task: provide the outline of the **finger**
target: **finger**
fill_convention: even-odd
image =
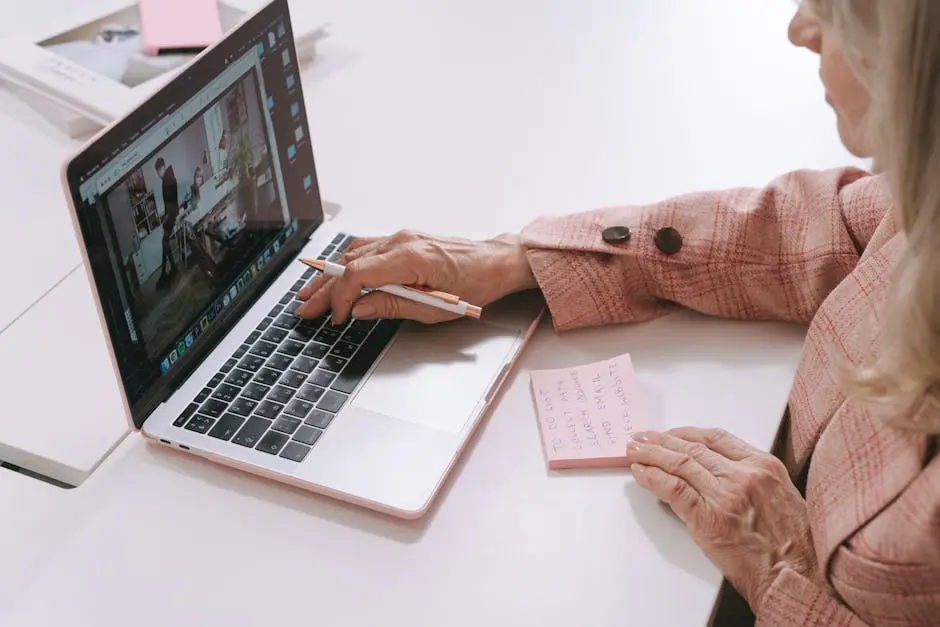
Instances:
[[[343,276],[333,284],[330,295],[331,309],[334,325],[347,320],[353,305],[359,298],[363,289],[377,287],[388,284],[409,285],[419,284],[418,275],[412,268],[408,258],[393,251],[388,253],[364,257],[354,260],[346,266]]]
[[[411,320],[426,324],[437,323],[457,318],[456,314],[381,292],[376,291],[360,298],[353,307],[351,316],[361,320],[388,319]]]
[[[372,237],[356,238],[347,245],[342,254],[345,255],[360,255],[364,249],[374,248],[383,238]]]
[[[671,432],[644,432],[636,433],[633,437],[639,441],[657,445],[677,453],[686,455],[694,459],[712,474],[715,475],[727,470],[728,460],[701,443],[688,441]]]
[[[369,244],[375,243],[376,242],[383,238],[375,237],[357,237],[350,242],[346,247],[345,251],[349,251],[357,249]]]
[[[686,482],[682,478],[668,473],[657,467],[635,463],[630,466],[637,484],[649,491],[661,501],[668,503],[679,518],[687,524],[694,510],[702,501],[702,497]]]
[[[337,262],[342,265],[346,265],[354,260],[359,258],[384,252],[384,240],[376,240],[364,244],[354,249],[347,249],[338,257]]]
[[[316,318],[326,313],[330,306],[330,297],[334,285],[337,279],[333,277],[323,277],[324,281],[318,289],[310,295],[308,299],[300,305],[294,313],[297,316],[303,318]]]
[[[316,292],[323,288],[330,279],[331,278],[321,273],[319,273],[316,277],[298,291],[297,295],[298,299],[306,301]]]
[[[643,443],[634,441],[629,443],[627,448],[628,460],[631,464],[638,463],[644,466],[655,467],[682,480],[700,493],[709,491],[716,483],[716,477],[691,455],[673,450],[654,443]]]
[[[699,443],[728,459],[735,461],[740,461],[752,456],[766,453],[722,429],[707,429],[688,426],[669,430],[668,432],[687,441]]]

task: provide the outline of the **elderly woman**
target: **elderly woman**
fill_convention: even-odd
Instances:
[[[940,457],[936,454],[940,420],[940,5],[937,0],[817,0],[802,3],[790,26],[790,41],[820,55],[820,74],[843,141],[854,154],[875,157],[884,173],[876,176],[856,169],[789,172],[765,187],[690,194],[652,205],[609,208],[566,217],[537,219],[520,234],[477,242],[407,233],[356,242],[346,255],[347,271],[341,279],[318,278],[302,292],[301,316],[316,316],[331,308],[334,319],[397,317],[437,323],[447,314],[376,292],[359,299],[360,289],[388,283],[419,284],[459,294],[482,305],[515,291],[536,288],[543,292],[558,331],[594,325],[644,321],[684,307],[720,317],[809,322],[809,331],[788,404],[782,461],[721,430],[686,428],[637,435],[628,452],[636,482],[670,505],[698,544],[748,603],[760,625],[940,625]]]

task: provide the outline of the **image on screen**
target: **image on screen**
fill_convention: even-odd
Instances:
[[[150,358],[162,353],[198,317],[223,289],[237,279],[290,218],[280,196],[272,160],[273,146],[265,121],[256,69],[251,68],[203,112],[185,124],[181,130],[131,171],[102,197],[113,227],[137,327]]]

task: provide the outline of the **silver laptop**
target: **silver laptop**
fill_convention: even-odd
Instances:
[[[486,308],[480,320],[464,319],[432,327],[392,320],[351,322],[334,327],[327,318],[305,321],[295,316],[298,291],[315,273],[296,261],[300,257],[336,258],[354,237],[343,228],[343,216],[324,221],[287,0],[273,0],[187,66],[174,79],[122,119],[100,133],[64,165],[63,178],[81,248],[131,425],[154,443],[397,516],[415,518],[424,515],[537,323],[544,306],[540,299],[522,295]]]

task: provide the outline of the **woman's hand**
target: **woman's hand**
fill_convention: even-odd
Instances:
[[[818,569],[804,500],[792,483],[784,465],[776,458],[721,430],[686,427],[660,433],[648,432],[636,434],[628,447],[628,458],[637,483],[668,504],[687,527],[694,540],[755,611],[780,570],[790,568],[812,580],[818,580]]]
[[[342,278],[319,276],[297,294],[305,302],[295,311],[296,315],[311,318],[330,310],[334,324],[345,321],[351,313],[356,319],[410,319],[425,323],[440,322],[457,317],[449,312],[392,296],[383,292],[374,292],[360,298],[361,289],[391,284],[422,286],[455,294],[472,305],[483,306],[514,292],[537,287],[518,236],[506,235],[485,241],[442,238],[402,230],[391,237],[363,239],[353,241],[338,261],[346,267]]]

